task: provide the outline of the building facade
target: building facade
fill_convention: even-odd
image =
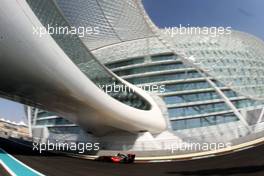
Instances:
[[[101,33],[81,36],[49,34],[42,38],[30,36],[30,23],[19,28],[30,39],[31,45],[37,48],[29,53],[29,48],[17,48],[25,52],[29,63],[35,62],[34,69],[30,73],[39,70],[39,74],[35,77],[29,74],[18,75],[20,79],[30,81],[12,92],[8,89],[9,85],[0,87],[8,98],[30,105],[26,110],[34,139],[44,141],[50,140],[72,142],[99,141],[103,150],[127,150],[148,152],[154,150],[167,152],[168,146],[175,144],[204,143],[229,143],[233,145],[240,144],[263,136],[264,94],[264,64],[263,41],[249,34],[237,31],[233,31],[229,34],[215,36],[198,34],[183,34],[171,35],[154,25],[144,10],[141,1],[129,0],[117,0],[113,1],[95,0],[82,1],[78,3],[68,0],[27,0],[21,2],[20,7],[15,3],[5,3],[5,7],[22,8],[21,15],[25,13],[29,16],[33,24],[47,29],[51,27],[97,27]],[[126,86],[134,91],[114,91],[103,86],[115,86]],[[19,65],[13,68],[24,71]],[[15,86],[17,80],[10,79]],[[16,58],[7,53],[8,58]]]
[[[125,134],[120,136],[102,137],[102,141],[106,140],[107,147],[119,150],[127,146],[132,146],[132,150],[151,150],[156,148],[148,145],[152,140],[161,145],[167,141],[180,142],[233,142],[235,145],[240,140],[249,136],[258,136],[257,134],[261,133],[263,118],[263,101],[252,99],[232,89],[229,85],[217,80],[213,75],[205,74],[195,67],[187,64],[178,56],[164,48],[160,45],[152,48],[155,44],[155,39],[141,39],[108,46],[94,51],[95,56],[101,60],[105,65],[108,68],[123,79],[134,85],[143,88],[153,96],[161,109],[168,124],[167,130],[163,130],[166,137],[156,138],[149,138],[144,136],[144,132],[138,134],[139,143],[132,145],[130,140],[119,141],[130,134]],[[191,56],[200,57],[204,59],[210,59],[213,57],[216,64],[218,58],[226,57],[229,63],[237,62],[230,60],[235,57],[238,61],[252,63],[249,59],[255,57],[249,55],[248,51],[243,48],[236,50],[232,48],[226,48],[222,42],[223,40],[214,43],[210,42],[200,42],[202,38],[207,36],[192,36],[192,41],[188,35],[179,35],[171,39],[176,50],[183,51]],[[44,123],[51,126],[48,131],[52,132],[52,128],[57,128],[61,125],[67,127],[68,123],[60,122],[61,117],[46,115],[42,118],[41,113],[46,111],[40,111],[40,115],[36,115],[36,126],[45,127]],[[232,35],[249,35],[235,31],[234,30]],[[81,130],[81,128],[74,125],[74,128]],[[69,130],[63,134],[72,133]],[[49,125],[49,118],[53,119]],[[259,77],[262,73],[259,68]],[[244,121],[240,121],[241,115]],[[155,149],[161,150],[160,146]],[[125,50],[130,47],[132,50]],[[145,146],[144,148],[139,146]]]
[[[30,140],[30,137],[28,127],[23,123],[16,123],[12,122],[2,119],[0,119],[0,130],[1,128],[0,136],[6,138],[11,138],[9,137],[20,139],[26,140]]]

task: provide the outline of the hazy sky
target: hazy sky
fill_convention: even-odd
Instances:
[[[147,11],[154,22],[157,26],[162,27],[179,26],[180,23],[184,26],[190,25],[191,26],[217,26],[215,27],[222,26],[226,27],[230,26],[235,29],[254,34],[264,39],[264,0],[144,0],[144,5]],[[22,120],[26,120],[23,107],[21,104],[16,103],[6,100],[0,99],[0,118],[3,118],[18,122]]]

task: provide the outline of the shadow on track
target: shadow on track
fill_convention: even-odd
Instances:
[[[168,172],[166,173],[174,175],[176,174],[184,176],[201,176],[224,175],[228,176],[229,175],[235,175],[233,174],[240,175],[255,174],[259,172],[263,172],[264,170],[264,165],[258,165],[260,166],[255,166],[237,167],[230,168],[214,169],[202,170],[192,171],[188,171],[172,172]]]

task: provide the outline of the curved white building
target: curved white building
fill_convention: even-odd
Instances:
[[[168,152],[166,146],[176,143],[181,144],[196,143],[223,143],[240,144],[251,140],[263,135],[264,95],[263,77],[264,71],[264,45],[262,41],[248,34],[236,31],[230,34],[215,36],[194,34],[190,35],[176,35],[172,37],[154,25],[146,14],[140,1],[134,0],[116,0],[112,1],[100,0],[82,0],[77,2],[68,0],[23,0],[19,1],[9,0],[4,0],[0,8],[0,42],[6,44],[0,45],[1,69],[0,79],[4,84],[0,85],[1,96],[32,106],[26,108],[33,135],[36,139],[67,141],[85,141],[96,140],[100,142],[102,149],[144,151],[159,150],[163,153]],[[60,34],[33,35],[37,28],[76,27],[90,27],[100,32],[84,36]],[[109,91],[105,85],[124,86],[134,91]],[[15,10],[16,14],[11,13]]]

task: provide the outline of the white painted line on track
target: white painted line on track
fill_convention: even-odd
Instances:
[[[213,157],[217,155],[213,154],[212,155],[208,155],[195,157],[192,157],[192,160],[200,159]]]

